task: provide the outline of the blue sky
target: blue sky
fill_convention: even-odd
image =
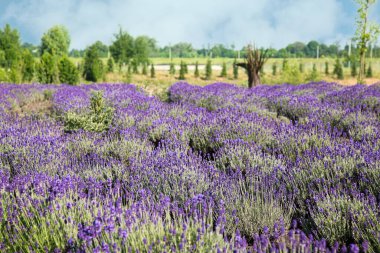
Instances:
[[[356,5],[355,0],[0,0],[0,24],[2,28],[7,22],[20,31],[23,42],[30,42],[38,44],[43,33],[52,26],[58,24],[66,26],[71,33],[71,48],[84,48],[97,40],[110,44],[119,26],[133,35],[147,35],[155,38],[160,46],[184,41],[190,42],[196,47],[201,47],[218,43],[240,47],[248,43],[254,43],[260,46],[271,46],[279,48],[295,41],[301,41],[306,42],[313,39],[327,43],[338,43],[343,46],[354,33],[355,29]],[[371,12],[372,17],[379,22],[380,6],[378,1]]]

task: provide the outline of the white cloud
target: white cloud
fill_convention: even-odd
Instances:
[[[144,34],[156,38],[160,45],[182,41],[192,42],[197,47],[213,43],[234,44],[240,47],[249,42],[254,42],[260,45],[279,47],[295,41],[307,41],[313,39],[325,41],[345,37],[339,30],[345,19],[341,4],[338,0],[194,0],[56,0],[20,0],[9,3],[2,16],[2,21],[13,20],[20,26],[27,30],[34,42],[38,42],[42,34],[54,24],[63,24],[68,28],[71,34],[73,48],[82,48],[98,40],[110,43],[119,25],[135,36]]]

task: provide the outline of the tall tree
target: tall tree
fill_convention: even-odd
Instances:
[[[260,72],[268,58],[267,59],[267,54],[268,50],[258,49],[251,45],[248,45],[246,53],[246,59],[245,63],[237,63],[237,66],[244,68],[246,70],[248,77],[248,87],[251,88],[253,87],[261,84],[260,76]]]
[[[153,39],[146,36],[140,36],[135,39],[134,44],[134,58],[137,63],[138,64],[149,63],[149,56],[151,52],[155,50],[156,46],[156,41]]]
[[[97,41],[93,44],[97,47],[99,53],[99,57],[103,58],[107,58],[108,57],[109,47],[102,42],[101,41]]]
[[[366,53],[368,49],[368,44],[378,38],[380,31],[379,25],[375,23],[368,20],[368,13],[371,6],[375,4],[376,0],[355,0],[359,5],[357,21],[356,22],[357,26],[356,33],[354,39],[358,42],[359,56],[360,64],[358,78],[358,83],[364,83],[365,69]]]
[[[3,30],[0,30],[0,54],[2,55],[0,64],[2,67],[11,68],[16,66],[20,62],[22,53],[20,40],[20,36],[17,30],[16,29],[12,29],[10,25],[6,24]]]
[[[58,25],[51,28],[43,35],[41,39],[40,54],[42,55],[46,52],[50,53],[52,55],[63,56],[68,54],[68,52],[70,45],[71,40],[70,37],[68,30],[64,26]]]
[[[51,55],[50,53],[46,52],[42,55],[42,56],[39,63],[37,67],[37,77],[39,82],[44,84],[48,84],[55,83],[55,84],[59,83],[59,76],[58,63],[57,56]]]
[[[94,44],[87,48],[85,55],[83,70],[83,74],[84,78],[88,81],[97,82],[102,78],[104,73],[103,64],[99,56],[99,54],[98,47]]]
[[[205,67],[205,78],[206,80],[210,80],[212,75],[212,63],[210,59],[207,62],[207,63]]]
[[[35,63],[34,58],[32,54],[29,50],[25,49],[24,50],[22,57],[23,59],[21,73],[22,71],[22,78],[24,82],[31,82],[34,76],[35,67]]]
[[[133,58],[134,54],[134,41],[133,37],[126,32],[121,29],[123,28],[120,28],[119,33],[115,34],[115,39],[109,49],[111,54],[114,59],[120,66],[124,64],[128,64],[131,59]]]

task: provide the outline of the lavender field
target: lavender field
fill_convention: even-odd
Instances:
[[[0,85],[0,252],[353,252],[380,252],[380,85],[346,87],[331,83],[322,82],[298,85],[259,86],[250,90],[219,82],[203,87],[180,83],[174,84],[169,90],[169,100],[164,102],[149,96],[132,85],[103,84],[78,86],[16,85]]]

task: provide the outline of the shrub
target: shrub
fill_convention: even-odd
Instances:
[[[6,71],[7,70],[5,70],[1,68],[0,69],[0,82],[8,82],[9,80],[8,75]]]
[[[59,62],[58,66],[59,72],[59,79],[61,83],[70,84],[74,85],[79,83],[79,73],[76,67],[67,57],[63,57]]]
[[[238,69],[236,57],[233,64],[233,73],[234,79],[238,79]]]
[[[223,62],[222,68],[220,76],[223,77],[227,77],[227,69],[226,64],[227,63]]]
[[[59,71],[58,67],[57,58],[49,53],[44,53],[41,58],[39,63],[37,67],[37,77],[39,82],[42,83],[48,84],[55,83],[59,83]]]
[[[170,65],[169,74],[174,75],[176,71],[175,68],[175,66],[173,62],[171,62]]]
[[[200,74],[199,73],[198,61],[196,61],[195,66],[194,77],[198,78]]]
[[[283,223],[285,227],[289,227],[292,218],[293,210],[293,205],[292,201],[285,200],[281,201],[279,193],[275,194],[274,189],[267,185],[263,186],[259,179],[249,178],[251,179],[241,179],[234,185],[229,187],[229,193],[226,193],[224,200],[226,207],[226,229],[229,234],[233,233],[238,229],[242,235],[249,239],[253,239],[254,235],[265,232],[266,229],[271,230],[277,224]]]
[[[84,60],[83,73],[84,78],[88,81],[97,82],[102,79],[104,72],[103,64],[99,56],[98,47],[95,43],[93,45],[87,48]]]
[[[285,67],[283,70],[282,76],[285,83],[294,84],[299,84],[303,82],[304,81],[298,67],[294,65],[290,66],[287,63]]]
[[[114,72],[114,61],[112,57],[110,57],[107,61],[107,71],[110,73]]]
[[[180,80],[185,80],[185,75],[186,73],[185,66],[184,62],[181,62],[180,66],[179,77]]]
[[[272,66],[272,75],[275,76],[277,75],[277,65],[275,62]]]
[[[335,76],[336,74],[337,79],[341,79],[340,80],[344,79],[343,68],[342,64],[341,63],[339,57],[338,59],[337,57],[336,62],[334,66],[334,70],[333,72]]]
[[[208,60],[206,65],[205,74],[205,78],[206,80],[210,80],[212,75],[212,65],[211,60]]]
[[[155,78],[155,69],[153,64],[151,64],[150,75],[151,78]]]
[[[101,91],[97,91],[93,92],[90,101],[90,107],[88,112],[83,114],[79,114],[71,112],[67,113],[64,118],[64,131],[69,132],[75,131],[81,129],[88,131],[102,132],[108,130],[112,122],[114,108],[107,106],[103,97],[103,93]]]

